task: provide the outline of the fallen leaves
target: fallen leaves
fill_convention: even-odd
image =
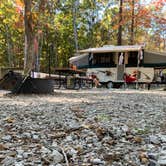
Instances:
[[[142,143],[143,139],[139,136],[135,136],[133,140],[134,140],[135,143]]]
[[[16,120],[12,117],[8,117],[4,120],[8,123],[14,123],[15,121]]]
[[[0,144],[0,151],[3,151],[8,149],[8,147],[3,144]]]

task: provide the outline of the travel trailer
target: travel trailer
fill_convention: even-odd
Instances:
[[[124,74],[128,74],[131,75],[135,73],[137,73],[137,77],[136,81],[139,82],[144,82],[149,83],[153,81],[158,81],[159,79],[160,74],[162,69],[166,68],[166,55],[163,53],[158,53],[150,52],[146,51],[144,46],[140,45],[115,46],[109,45],[107,45],[102,47],[96,48],[91,48],[83,50],[78,51],[76,56],[70,58],[69,61],[70,64],[77,66],[77,68],[86,70],[88,76],[94,74],[98,77],[100,83],[106,84],[108,88],[113,87],[115,84],[124,83]]]

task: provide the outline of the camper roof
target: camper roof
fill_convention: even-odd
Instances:
[[[78,60],[87,56],[89,55],[86,53],[82,53],[84,54],[79,55],[69,58],[69,59],[71,63],[76,60]]]
[[[120,52],[133,51],[137,51],[145,47],[141,45],[135,45],[119,46],[107,45],[102,47],[96,48],[91,48],[77,51],[80,53],[91,53],[89,52],[93,53],[97,53],[112,52]]]

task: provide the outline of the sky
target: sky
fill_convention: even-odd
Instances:
[[[145,4],[149,4],[152,0],[141,0],[141,3]]]
[[[144,4],[148,5],[149,4],[152,2],[155,2],[155,0],[141,0],[141,3]],[[166,0],[165,1],[164,11],[166,11]]]
[[[155,2],[155,0],[140,0],[142,4],[144,4],[148,6],[151,2]],[[164,19],[166,19],[166,0],[165,1],[164,0],[165,4],[162,11],[161,11],[163,14]]]

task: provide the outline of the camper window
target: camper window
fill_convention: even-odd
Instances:
[[[113,60],[113,54],[111,53],[97,53],[95,54],[94,55],[94,65],[102,66],[103,67],[116,65],[115,64]]]
[[[138,57],[137,59],[138,55],[138,52],[130,52],[128,58],[128,65],[126,66],[136,67],[137,65],[137,61]]]

